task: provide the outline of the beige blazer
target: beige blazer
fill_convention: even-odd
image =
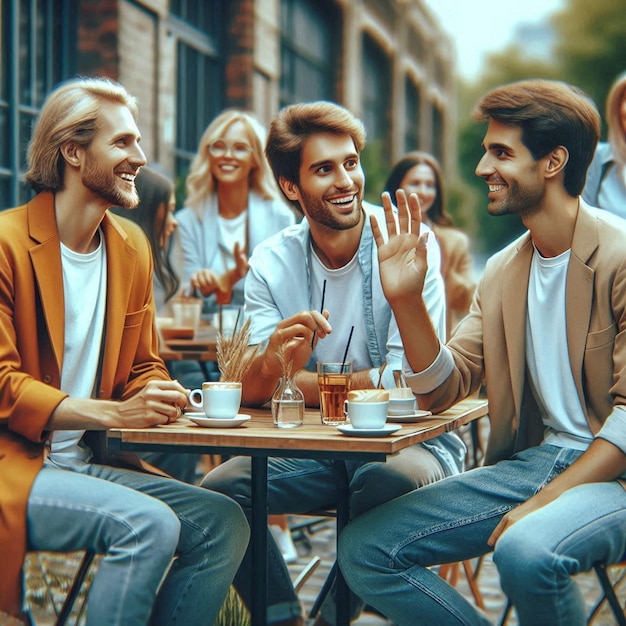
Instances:
[[[66,396],[59,388],[64,346],[64,308],[60,242],[56,224],[53,194],[41,193],[24,206],[0,213],[0,561],[3,565],[0,580],[0,610],[18,612],[21,602],[21,570],[26,548],[26,502],[33,481],[42,466],[46,423],[57,406]],[[169,375],[158,353],[157,337],[153,329],[154,309],[152,298],[152,259],[146,237],[138,226],[127,220],[107,214],[102,223],[107,252],[108,279],[104,349],[99,396],[103,398],[125,399],[135,394],[151,379],[168,379]]]
[[[466,233],[453,227],[443,226],[433,224],[431,226],[440,245],[441,253],[441,273],[444,281],[446,296],[446,337],[449,339],[458,322],[468,313],[476,285],[473,274],[473,265],[470,250],[470,240]]]
[[[525,328],[529,274],[533,248],[530,235],[526,233],[488,261],[468,314],[448,344],[456,367],[444,383],[420,398],[420,407],[438,411],[476,391],[485,378],[491,425],[485,460],[489,464],[508,457],[514,452],[539,443],[543,435],[541,415],[526,382],[525,343]],[[606,212],[591,208],[581,200],[572,243],[572,252],[567,274],[566,307],[568,351],[576,387],[592,433],[596,434],[617,405],[625,408],[626,399],[626,222]],[[624,413],[620,409],[615,415],[622,420]]]

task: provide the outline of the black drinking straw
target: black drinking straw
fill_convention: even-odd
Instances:
[[[243,308],[239,307],[238,310],[236,319],[233,331],[233,336],[236,332],[236,331],[239,321],[242,309]]]
[[[345,350],[342,362],[342,364],[345,364],[346,362],[348,352],[354,329],[354,325],[353,327],[352,325],[348,340]]]
[[[326,284],[326,278],[323,282],[322,298],[321,300],[320,313],[323,314],[325,298]],[[312,337],[311,344],[311,348],[313,348],[314,341],[315,337],[315,332],[314,332]]]

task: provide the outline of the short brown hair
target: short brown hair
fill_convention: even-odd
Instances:
[[[339,105],[326,101],[319,101],[308,103],[291,105],[281,110],[270,126],[265,152],[276,181],[280,186],[280,177],[294,183],[299,183],[299,172],[303,147],[309,137],[321,133],[346,134],[352,138],[357,153],[361,152],[365,145],[365,130],[363,124],[350,111]]]
[[[61,148],[71,141],[83,146],[89,145],[98,129],[101,106],[103,102],[114,102],[127,106],[136,121],[138,113],[136,99],[128,93],[122,85],[105,78],[76,78],[63,83],[48,95],[36,121],[28,151],[29,168],[25,175],[25,179],[36,192],[47,191],[57,192],[63,188],[64,160],[61,155]]]
[[[580,194],[585,184],[586,173],[593,156],[600,134],[600,116],[592,99],[580,89],[565,82],[535,79],[516,82],[496,88],[484,96],[479,102],[474,113],[474,119],[481,121],[492,119],[508,125],[519,126],[522,130],[522,141],[536,160],[543,157],[556,147],[563,146],[568,150],[569,156],[564,172],[564,187],[568,194],[574,197]]]

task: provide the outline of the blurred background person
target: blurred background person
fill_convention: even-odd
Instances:
[[[469,237],[462,231],[454,227],[454,222],[446,211],[445,198],[441,168],[435,157],[427,153],[415,151],[408,153],[394,165],[385,183],[384,190],[389,192],[394,199],[396,189],[403,189],[407,195],[416,193],[420,202],[422,219],[434,232],[441,247],[441,273],[444,279],[446,296],[446,333],[448,338],[458,322],[468,312],[475,287]]]
[[[174,185],[171,179],[153,167],[144,166],[140,171],[135,181],[136,188],[140,199],[139,205],[133,210],[114,208],[112,211],[137,223],[142,227],[151,245],[154,268],[153,284],[155,305],[158,317],[170,315],[167,303],[178,290],[180,283],[179,279],[171,264],[169,252],[170,239],[178,225],[174,213],[176,207]]]
[[[608,129],[607,142],[599,142],[592,163],[589,168],[585,186],[582,196],[585,201],[592,205],[609,211],[621,217],[626,219],[626,71],[616,78],[607,96],[605,117]]]
[[[295,213],[284,202],[279,194],[264,156],[265,130],[251,114],[229,108],[216,117],[207,128],[202,136],[187,178],[185,207],[176,214],[179,225],[175,238],[175,263],[180,272],[184,290],[189,288],[205,298],[205,313],[216,313],[219,304],[243,305],[243,281],[248,269],[247,259],[258,243],[296,221]]]
[[[174,184],[170,178],[153,168],[144,165],[135,179],[135,185],[140,201],[137,207],[132,210],[117,208],[111,210],[116,214],[132,220],[141,226],[147,237],[151,246],[154,270],[153,279],[154,298],[157,316],[169,316],[168,301],[178,292],[180,281],[170,262],[169,247],[171,237],[177,227],[177,221],[174,216],[175,206]],[[186,482],[194,483],[196,476],[196,466],[199,458],[199,454],[159,453],[139,453],[142,458],[171,475]],[[186,380],[183,375],[179,381],[186,388],[190,388],[189,383],[193,384],[195,380]],[[168,368],[173,376],[171,363],[167,363]]]

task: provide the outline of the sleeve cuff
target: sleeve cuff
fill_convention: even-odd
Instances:
[[[454,360],[449,350],[444,346],[440,344],[440,349],[438,355],[430,366],[421,372],[417,373],[413,372],[405,356],[403,367],[407,383],[417,395],[431,392],[443,383],[451,374],[455,367]]]
[[[622,406],[614,407],[612,412],[607,418],[599,432],[596,434],[596,438],[602,438],[617,446],[626,455],[626,407]]]

